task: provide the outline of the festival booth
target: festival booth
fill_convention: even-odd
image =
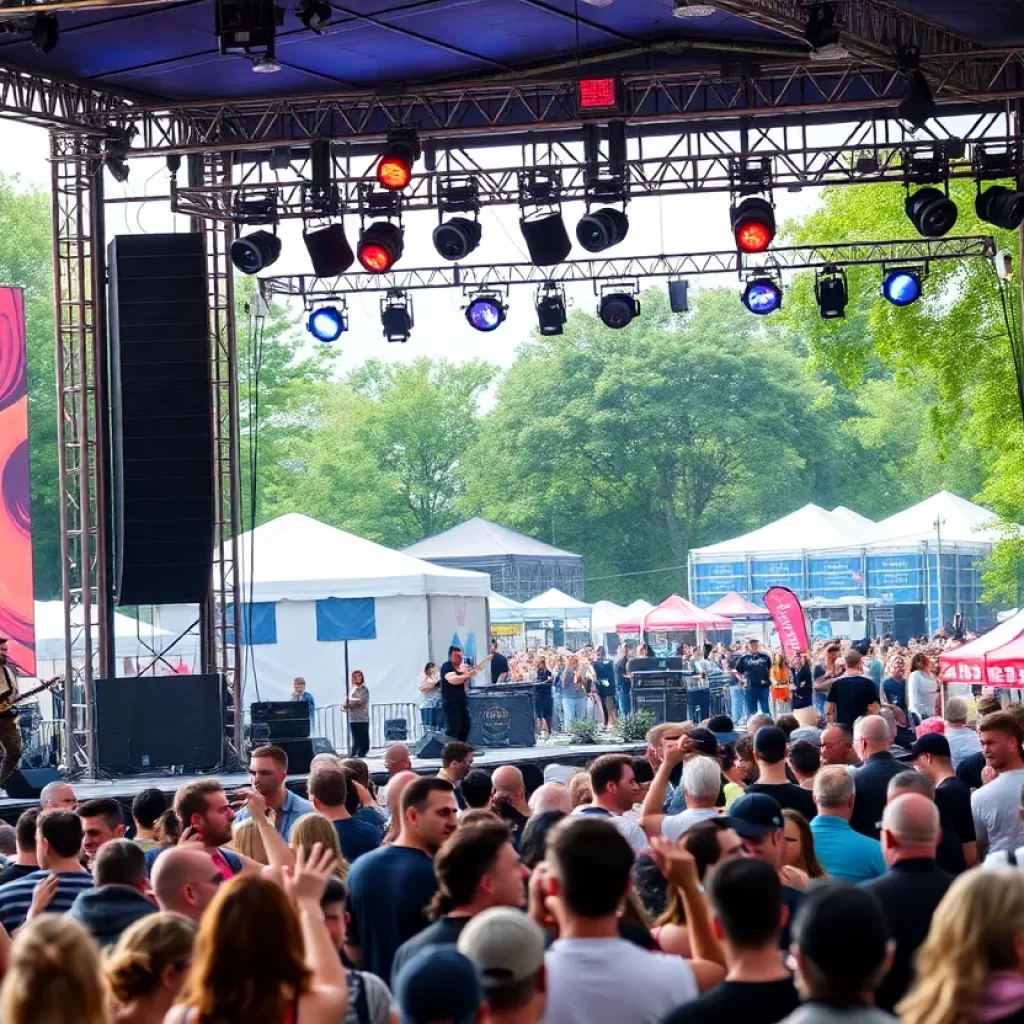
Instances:
[[[616,628],[617,623],[627,616],[626,608],[611,601],[599,601],[594,603],[592,607],[591,630],[591,642],[596,647],[601,646],[605,648],[606,652],[613,653],[618,647],[618,638]]]
[[[338,704],[346,697],[346,671],[363,671],[373,704],[418,702],[417,680],[427,661],[443,664],[450,644],[462,646],[471,661],[487,655],[489,578],[483,574],[436,566],[293,512],[264,524],[238,538],[245,702],[289,699],[294,677],[302,676],[319,706]],[[160,622],[165,628],[176,606],[162,606]]]
[[[764,607],[760,607],[747,600],[736,591],[731,591],[708,607],[706,611],[729,619],[732,625],[732,634],[734,638],[749,635],[759,635],[763,641],[767,640],[771,615]],[[726,639],[725,637],[711,636],[712,640]]]
[[[644,638],[652,634],[664,635],[667,640],[685,642],[684,633],[703,633],[710,630],[731,628],[731,621],[726,617],[701,608],[681,596],[672,594],[656,607],[637,616],[628,617],[616,625],[616,631],[620,636],[640,634]]]
[[[955,694],[954,686],[980,685],[992,688],[1024,688],[1024,610],[1011,618],[997,625],[985,634],[954,648],[943,651],[940,657],[940,679],[951,695]]]
[[[499,646],[504,653],[521,651],[526,649],[526,612],[523,605],[492,590],[489,594],[490,628],[490,635],[499,640]]]
[[[540,646],[568,646],[574,650],[584,646],[590,642],[592,614],[592,609],[590,605],[555,588],[551,589],[523,603],[526,619],[527,637],[530,644],[535,642]]]

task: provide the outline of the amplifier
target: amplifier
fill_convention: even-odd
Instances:
[[[251,725],[250,738],[254,745],[275,743],[279,740],[304,739],[310,736],[310,727],[309,704],[304,701],[273,701],[271,702],[254,702],[251,706]]]
[[[633,673],[632,685],[633,689],[654,688],[667,688],[680,689],[685,688],[685,676],[680,672],[655,671],[653,672]]]
[[[681,672],[693,669],[683,657],[669,656],[665,657],[640,657],[631,659],[627,665],[627,669],[630,673],[641,672],[655,672],[660,671]]]

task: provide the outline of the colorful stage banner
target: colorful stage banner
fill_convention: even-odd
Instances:
[[[810,649],[805,616],[799,599],[793,591],[787,588],[777,586],[769,589],[765,594],[763,600],[771,615],[786,657],[791,658],[798,652],[808,653]]]
[[[32,676],[36,674],[32,561],[26,353],[23,292],[19,289],[0,286],[0,493],[2,500],[0,511],[0,549],[3,553],[4,565],[0,577],[0,634],[8,638],[8,657],[19,675]]]

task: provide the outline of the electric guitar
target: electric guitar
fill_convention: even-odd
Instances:
[[[15,706],[25,700],[51,688],[64,681],[63,676],[56,676],[51,679],[43,682],[39,685],[23,693],[19,693],[13,700],[0,699],[0,714],[4,714],[14,709]]]

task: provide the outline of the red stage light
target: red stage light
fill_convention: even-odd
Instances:
[[[373,224],[364,231],[357,247],[357,257],[364,269],[371,273],[380,274],[389,272],[401,256],[404,249],[404,239],[401,229],[395,224],[384,220]]]
[[[359,252],[359,260],[366,270],[376,273],[385,273],[390,269],[392,261],[390,252],[383,246],[376,244],[370,244],[361,248]]]
[[[382,157],[377,168],[377,178],[381,185],[390,190],[400,190],[405,188],[410,184],[412,171],[411,165],[404,160],[393,154],[389,153]]]
[[[773,236],[765,225],[754,222],[745,222],[738,225],[736,231],[736,243],[743,252],[758,253],[765,251],[769,246]]]
[[[616,89],[616,80],[612,78],[582,80],[578,81],[579,99],[579,106],[580,110],[617,108],[618,104]]]
[[[759,198],[747,198],[732,210],[732,226],[737,247],[740,251],[748,253],[758,253],[766,251],[775,236],[776,229],[774,212],[770,204],[766,200]]]

